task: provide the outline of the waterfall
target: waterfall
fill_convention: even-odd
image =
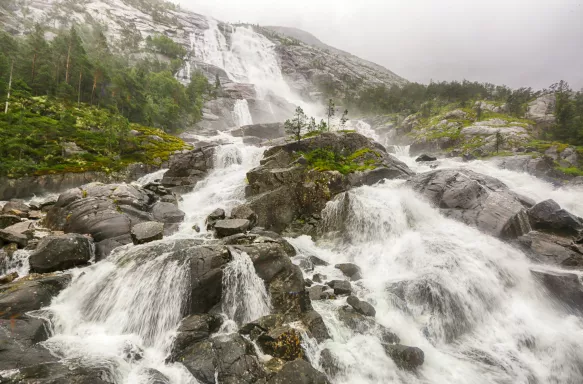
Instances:
[[[51,320],[54,336],[43,343],[47,348],[70,364],[85,364],[111,367],[119,382],[132,382],[129,378],[144,375],[148,368],[153,367],[177,382],[184,383],[195,383],[181,365],[165,365],[163,361],[169,352],[175,330],[184,315],[184,307],[188,300],[189,280],[187,258],[177,259],[170,258],[173,241],[161,244],[155,243],[139,246],[127,246],[116,249],[108,259],[83,270],[74,270],[73,282],[53,302],[44,315]]]
[[[29,265],[29,257],[32,251],[24,250],[17,250],[11,257],[4,261],[5,264],[0,264],[0,276],[10,274],[15,272],[19,274],[17,275],[20,277],[28,275],[30,266]]]
[[[233,116],[236,126],[240,127],[253,124],[252,118],[247,100],[241,99],[236,101],[234,107]]]
[[[247,323],[269,314],[271,310],[270,297],[266,290],[264,281],[257,276],[253,263],[247,253],[231,249],[231,253],[233,257],[233,261],[228,264],[223,273],[223,288],[222,309],[229,319],[234,321],[240,325]]]
[[[162,169],[155,172],[151,173],[150,173],[139,178],[136,182],[138,184],[142,186],[144,186],[148,184],[149,183],[159,181],[164,177],[164,175],[167,171],[167,169]]]
[[[335,354],[343,371],[332,381],[338,383],[481,383],[580,383],[583,379],[583,370],[579,369],[583,356],[578,346],[583,342],[583,324],[562,314],[542,295],[539,287],[530,274],[530,262],[523,253],[508,245],[461,223],[446,218],[413,192],[401,181],[387,181],[375,186],[355,189],[329,203],[322,214],[326,223],[339,231],[320,246],[305,237],[290,240],[301,255],[313,254],[331,263],[354,262],[362,268],[363,280],[353,285],[358,295],[374,305],[377,310],[376,320],[400,336],[403,344],[420,347],[425,353],[425,362],[417,377],[397,369],[386,357],[378,336],[356,334],[338,321],[338,303],[315,302],[315,308],[321,313],[334,339],[325,345]],[[336,273],[332,267],[316,267],[315,272],[330,276]]]

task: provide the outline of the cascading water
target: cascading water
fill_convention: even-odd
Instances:
[[[340,364],[340,372],[334,379],[334,383],[505,383],[580,383],[583,378],[583,354],[578,346],[583,342],[583,325],[578,319],[559,312],[542,294],[529,272],[531,264],[521,252],[472,228],[443,217],[401,182],[393,181],[371,187],[361,187],[337,198],[326,207],[323,216],[329,230],[338,232],[321,247],[306,237],[290,240],[303,255],[313,254],[331,263],[354,262],[362,268],[363,279],[353,286],[360,297],[372,303],[377,310],[376,321],[396,332],[403,344],[420,347],[425,353],[425,362],[416,376],[398,369],[386,356],[378,336],[356,334],[339,321],[337,309],[345,300],[314,303],[316,309],[321,312],[334,339],[321,346],[331,350]],[[317,267],[315,271],[332,277],[339,272],[330,267]]]
[[[248,103],[246,99],[241,99],[236,101],[234,107],[233,116],[236,126],[240,127],[253,124],[253,120],[250,112]]]
[[[226,266],[223,275],[223,289],[222,308],[223,312],[229,319],[234,321],[239,325],[248,323],[270,313],[271,307],[269,295],[266,290],[264,281],[256,274],[254,266],[248,254],[232,249],[230,250],[234,260]]]

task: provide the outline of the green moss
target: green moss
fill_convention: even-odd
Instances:
[[[561,167],[556,168],[556,169],[568,175],[575,176],[583,176],[583,169],[578,168],[574,167],[565,168]]]
[[[307,161],[310,167],[311,168],[317,171],[337,171],[344,175],[358,171],[361,171],[375,169],[377,161],[371,158],[363,159],[367,154],[371,154],[376,158],[381,157],[380,154],[368,148],[358,150],[348,156],[344,156],[329,149],[319,149],[305,153],[300,153]]]

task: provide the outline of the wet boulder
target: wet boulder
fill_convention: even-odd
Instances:
[[[355,264],[351,263],[344,263],[342,264],[336,264],[335,267],[336,268],[342,271],[342,273],[347,277],[351,279],[349,280],[356,281],[362,279],[362,277],[361,268]]]
[[[329,287],[333,289],[335,295],[350,295],[352,292],[352,287],[350,283],[350,282],[343,280],[333,280],[331,281],[326,283]]]
[[[93,255],[93,244],[92,240],[85,236],[77,234],[67,234],[58,236],[49,236],[42,239],[37,248],[30,256],[29,260],[30,266],[30,271],[34,273],[46,273],[64,270],[78,266],[87,265]]]
[[[436,161],[437,159],[436,157],[425,154],[421,154],[423,155],[418,156],[415,161],[418,162],[429,162]]]
[[[0,286],[0,319],[6,319],[15,318],[22,315],[27,312],[39,309],[49,305],[53,297],[66,288],[72,278],[68,275],[44,276],[34,275],[30,275],[22,279]]]
[[[174,341],[173,348],[174,351],[182,351],[186,349],[191,345],[207,339],[214,333],[218,331],[223,321],[222,317],[218,315],[206,314],[199,314],[187,317],[183,319],[177,331],[177,335]]]
[[[162,179],[161,184],[172,191],[178,193],[186,193],[191,191],[198,182],[206,177],[209,171],[213,168],[215,148],[214,146],[207,146],[178,154],[173,156],[169,163],[168,170],[164,175]]]
[[[410,370],[414,370],[420,366],[424,363],[424,352],[420,349],[416,347],[412,347],[396,344],[383,344],[383,347],[388,356],[390,356],[397,366],[403,369]]]
[[[546,271],[532,270],[531,272],[535,278],[537,280],[544,286],[551,296],[563,303],[572,310],[583,311],[583,286],[577,274]]]
[[[4,214],[0,215],[0,229],[4,229],[15,224],[19,223],[21,220],[21,218],[15,215],[9,215]]]
[[[39,344],[39,343],[48,339],[50,333],[48,324],[43,320],[22,315],[12,319],[8,319],[4,321],[0,321],[0,371],[16,369],[20,369],[48,362],[53,362],[58,360],[49,351]]]
[[[237,234],[246,232],[250,228],[251,224],[249,220],[243,219],[227,219],[223,220],[220,220],[215,223],[214,228],[217,237],[221,238]]]
[[[489,234],[499,237],[504,236],[507,224],[512,220],[514,216],[526,207],[523,199],[518,195],[514,193],[503,183],[497,179],[471,171],[463,169],[448,169],[432,171],[414,176],[407,182],[415,191],[425,196],[431,203],[440,208],[441,212],[447,216],[475,227]]]
[[[376,311],[374,307],[370,304],[368,302],[362,301],[355,296],[349,296],[347,300],[347,303],[357,312],[363,315],[373,317],[376,315]]]
[[[207,216],[206,221],[207,230],[209,230],[213,229],[216,223],[217,222],[226,218],[226,214],[224,210],[220,208],[216,208],[212,213]]]
[[[325,374],[317,370],[304,360],[298,359],[285,364],[282,369],[267,381],[267,384],[330,384]]]
[[[321,285],[315,285],[307,289],[309,296],[311,300],[322,300],[335,299],[335,297],[334,290],[327,286]]]
[[[534,230],[568,236],[579,236],[583,231],[583,221],[579,218],[563,209],[553,200],[548,199],[535,205],[527,211],[530,220],[530,224]]]
[[[19,248],[23,248],[27,246],[28,242],[28,236],[21,234],[8,230],[4,229],[0,229],[0,245],[7,244],[12,244],[10,243],[16,244]]]
[[[164,223],[166,235],[177,228],[184,215],[174,204],[159,201],[160,197],[154,192],[137,185],[92,183],[80,187],[71,189],[60,195],[56,203],[47,214],[46,224],[49,229],[71,233],[90,234],[98,245],[108,240],[101,249],[106,253],[111,250],[111,240],[121,244],[127,244],[132,243],[131,234],[131,228],[142,222],[156,221]]]
[[[76,367],[72,368],[68,365],[62,362],[45,362],[37,365],[32,365],[22,369],[2,382],[8,384],[18,384],[25,383],[29,384],[36,383],[56,383],[87,384],[111,384],[111,366],[107,364],[100,365],[96,364],[90,367]]]
[[[394,333],[385,327],[375,322],[373,318],[363,315],[350,306],[346,305],[339,308],[337,316],[340,321],[347,327],[356,333],[377,336],[383,343],[396,344],[400,342],[400,338]]]
[[[533,260],[539,263],[559,265],[565,268],[583,268],[583,246],[576,244],[572,238],[559,236],[551,234],[535,231],[531,231],[517,238],[514,242]]]
[[[131,235],[133,243],[137,245],[159,240],[162,240],[164,233],[164,224],[159,222],[143,222],[137,224],[132,227],[131,231]]]
[[[29,206],[22,201],[18,200],[11,200],[4,205],[2,209],[2,214],[7,215],[12,215],[17,216],[23,218],[27,218],[30,210]]]
[[[257,222],[258,218],[257,214],[247,205],[241,205],[234,208],[231,212],[231,219],[240,219],[249,220],[251,228],[255,226]]]

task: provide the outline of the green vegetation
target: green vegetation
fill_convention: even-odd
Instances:
[[[212,88],[203,74],[194,73],[190,82],[186,87],[173,76],[184,65],[183,60],[186,53],[183,47],[164,36],[149,37],[146,41],[146,49],[155,54],[143,55],[136,61],[135,57],[113,53],[103,32],[99,27],[51,31],[56,34],[51,41],[45,39],[46,30],[37,25],[32,33],[23,38],[15,38],[4,32],[0,32],[0,102],[3,107],[7,105],[9,113],[14,113],[10,96],[20,100],[36,96],[45,96],[70,105],[84,103],[106,109],[113,114],[117,114],[133,123],[152,126],[170,132],[175,132],[200,120],[202,116],[201,110],[204,100],[212,96]],[[122,34],[128,50],[140,50],[141,36],[137,30],[128,27]]]
[[[555,108],[556,124],[554,128],[545,133],[545,137],[575,145],[583,145],[583,91],[574,92],[566,82],[562,81],[551,86],[551,91],[555,92],[556,100],[556,110]]]
[[[337,171],[344,175],[354,172],[368,170],[376,168],[376,160],[371,158],[367,154],[371,154],[375,157],[379,157],[381,155],[372,150],[367,148],[359,150],[348,156],[344,156],[338,153],[328,149],[323,149],[319,148],[310,152],[304,153],[298,153],[307,160],[309,166],[316,171]],[[369,158],[363,160],[363,157],[369,157]]]
[[[160,130],[131,123],[121,115],[84,104],[78,106],[65,103],[46,96],[39,97],[13,98],[9,113],[0,115],[0,176],[16,177],[67,172],[102,171],[117,171],[136,161],[151,164],[157,164],[168,159],[171,154],[187,147],[183,141]]]

